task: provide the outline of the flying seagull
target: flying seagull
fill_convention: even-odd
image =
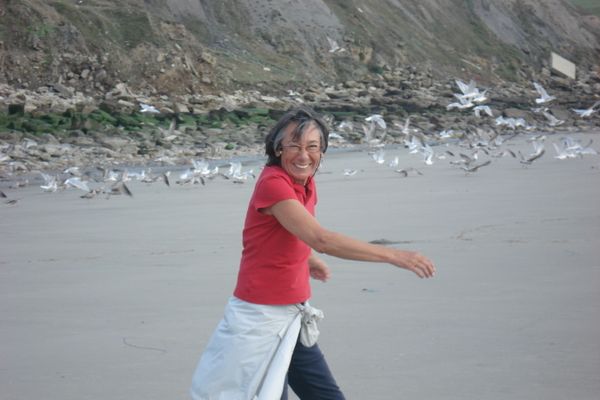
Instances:
[[[483,163],[471,166],[462,166],[461,169],[463,169],[467,174],[469,173],[473,173],[477,171],[480,168],[491,164],[491,160],[488,160],[484,162]]]
[[[456,83],[460,90],[461,90],[462,94],[454,94],[459,100],[464,99],[476,103],[481,103],[488,99],[485,95],[487,89],[482,92],[479,91],[474,80],[472,80],[467,84],[460,80],[455,80]]]
[[[371,123],[372,124],[376,124],[382,128],[382,129],[386,129],[387,126],[385,121],[382,115],[378,114],[374,114],[367,117],[365,119],[366,121]]]
[[[595,102],[592,106],[587,109],[571,109],[576,113],[577,113],[579,117],[584,118],[591,116],[594,112],[599,111],[594,108],[599,105],[600,105],[600,101],[597,102]]]
[[[557,98],[554,96],[550,96],[546,91],[539,83],[535,82],[533,82],[534,86],[540,97],[535,99],[536,104],[541,104],[549,102]]]
[[[130,197],[134,197],[132,193],[123,181],[119,181],[112,186],[110,191],[109,194],[114,195],[124,194]]]
[[[155,107],[154,106],[143,103],[140,103],[140,112],[143,113],[160,113],[160,111]]]
[[[553,127],[558,126],[564,123],[566,121],[557,119],[556,117],[548,112],[544,111],[543,114],[546,118],[548,120],[548,124]]]
[[[490,107],[486,105],[478,105],[473,108],[474,113],[476,117],[481,117],[481,113],[483,112],[488,115],[488,116],[493,117],[493,115],[492,111]]]
[[[541,150],[527,158],[526,160],[520,152],[518,153],[521,157],[520,163],[524,164],[525,165],[529,165],[534,161],[538,159],[544,155],[545,153],[545,149],[541,147]]]
[[[408,173],[414,172],[419,175],[423,175],[423,173],[417,169],[412,167],[410,167],[406,168],[397,170],[394,171],[400,174],[404,177],[406,177],[410,174]]]

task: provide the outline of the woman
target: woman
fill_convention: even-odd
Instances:
[[[298,338],[300,314],[311,294],[309,277],[326,282],[330,276],[329,268],[313,251],[351,260],[389,263],[413,272],[422,278],[433,277],[435,268],[430,260],[416,252],[405,251],[363,242],[323,228],[314,217],[317,196],[313,178],[328,147],[328,130],[318,115],[310,109],[302,107],[287,112],[270,131],[265,140],[268,161],[257,182],[248,207],[243,233],[243,248],[236,289],[226,308],[225,315],[211,339],[199,363],[194,376],[191,392],[193,400],[220,399],[224,400],[247,399],[263,399],[268,400],[287,399],[287,382],[301,400],[344,399],[317,344],[303,344]]]

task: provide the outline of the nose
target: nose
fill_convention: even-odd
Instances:
[[[305,147],[299,147],[298,151],[297,156],[308,157],[309,155],[308,149]]]

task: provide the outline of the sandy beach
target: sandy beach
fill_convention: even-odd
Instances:
[[[434,260],[438,271],[436,278],[427,281],[391,266],[347,261],[325,256],[334,273],[329,283],[314,282],[312,304],[326,312],[321,327],[320,344],[347,399],[486,399],[598,399],[600,383],[600,157],[591,155],[567,160],[557,160],[551,144],[566,134],[547,134],[545,155],[527,167],[512,157],[492,158],[492,164],[470,175],[442,159],[425,166],[421,158],[402,147],[386,149],[386,160],[399,156],[399,168],[416,167],[424,174],[404,177],[388,166],[375,163],[365,150],[328,153],[318,177],[318,218],[325,227],[368,241],[385,238],[398,247],[419,250]],[[44,194],[37,184],[18,190],[2,189],[11,198],[19,199],[16,205],[0,204],[0,394],[2,400],[43,399],[72,400],[163,400],[186,399],[193,370],[235,284],[241,246],[241,230],[253,183],[237,184],[217,178],[202,185],[182,186],[131,182],[132,198],[121,196],[84,200],[76,189]],[[503,146],[529,154],[532,147],[523,134]],[[596,150],[599,132],[568,134],[586,144],[593,137]],[[343,169],[357,169],[355,176],[344,176]]]

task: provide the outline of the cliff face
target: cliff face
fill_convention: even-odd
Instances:
[[[586,16],[565,0],[305,0],[301,2],[284,0],[61,0],[0,0],[0,83],[33,88],[58,82],[89,93],[106,91],[121,81],[136,89],[155,94],[228,91],[244,87],[259,87],[263,91],[287,89],[313,82],[329,82],[357,79],[389,69],[408,67],[427,68],[434,75],[470,75],[482,80],[515,79],[528,78],[547,62],[551,50],[575,62],[584,70],[597,67],[600,59],[600,22],[592,9]]]

